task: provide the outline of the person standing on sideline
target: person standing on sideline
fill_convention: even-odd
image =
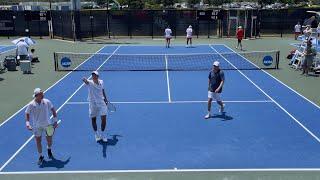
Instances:
[[[189,25],[189,26],[186,30],[186,32],[187,36],[186,34],[187,41],[187,45],[185,46],[189,47],[193,46],[192,45],[192,38],[193,30],[191,25]],[[190,46],[189,46],[189,42],[190,42]]]
[[[242,44],[242,40],[244,36],[244,32],[242,28],[242,26],[239,26],[237,31],[236,34],[238,42],[236,49],[238,49],[240,47],[241,50],[243,50]]]
[[[298,37],[301,33],[301,26],[299,21],[295,26],[294,29],[295,35],[295,39],[296,41]]]
[[[107,142],[108,141],[105,133],[106,127],[106,121],[107,105],[108,101],[105,93],[103,80],[99,80],[99,74],[97,71],[93,71],[92,74],[92,80],[88,80],[87,78],[83,78],[83,82],[87,85],[88,89],[89,112],[89,115],[91,119],[93,129],[95,134],[95,138],[96,142],[98,142],[102,140],[103,142]],[[97,116],[101,116],[101,130],[100,134],[98,131],[97,124]]]
[[[27,107],[25,112],[26,116],[26,126],[28,130],[32,130],[35,137],[38,153],[39,154],[38,165],[42,164],[44,160],[44,157],[42,153],[42,143],[41,145],[42,136],[44,133],[46,134],[48,158],[53,159],[53,155],[51,149],[53,142],[52,138],[54,133],[54,129],[57,128],[58,124],[57,118],[57,114],[50,100],[44,98],[44,94],[40,88],[36,88],[33,95],[34,99],[35,100],[31,101]],[[53,116],[53,120],[50,119],[50,110]],[[32,120],[32,127],[30,121],[30,120]]]
[[[317,29],[316,28],[317,34],[318,39],[320,36],[320,24],[319,22]]]
[[[216,60],[213,64],[213,68],[210,72],[208,78],[208,112],[206,116],[205,115],[205,119],[207,119],[211,117],[211,108],[212,100],[215,99],[220,106],[220,113],[223,113],[225,105],[221,99],[220,95],[222,92],[223,87],[225,80],[224,72],[221,70],[219,66],[221,64],[217,61]]]
[[[172,32],[172,31],[169,26],[165,29],[165,36],[166,44],[166,48],[170,48],[170,46],[172,35],[171,36]]]
[[[16,50],[17,60],[18,60],[17,64],[19,64],[19,61],[24,60],[28,60],[28,55],[29,55],[28,51],[29,45],[26,43],[24,39],[21,39],[16,45],[17,49]]]
[[[307,77],[309,75],[308,72],[309,74],[309,69],[310,69],[313,63],[314,59],[314,57],[315,57],[317,53],[315,49],[313,48],[312,47],[312,39],[311,39],[307,41],[307,46],[304,53],[303,54],[305,57],[302,63],[302,70],[303,68],[302,76],[304,73]]]

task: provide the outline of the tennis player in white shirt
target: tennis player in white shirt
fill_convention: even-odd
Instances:
[[[172,31],[169,26],[165,29],[165,34],[166,44],[166,48],[170,48],[170,46],[172,35],[171,36],[172,32]]]
[[[192,36],[193,30],[191,25],[189,25],[189,26],[186,30],[186,35],[187,33],[186,37],[187,41],[187,47],[189,47],[193,46],[192,45]],[[190,46],[189,46],[189,42],[190,42]]]
[[[26,125],[27,129],[32,130],[36,140],[37,148],[39,155],[38,165],[42,164],[44,160],[44,156],[42,154],[42,146],[41,141],[43,133],[47,134],[46,135],[47,145],[48,158],[53,159],[52,150],[51,152],[52,142],[53,144],[52,139],[54,133],[54,129],[57,128],[58,124],[57,118],[57,114],[52,104],[49,100],[44,98],[44,94],[40,88],[36,88],[33,95],[34,99],[27,107],[25,112],[26,116]],[[50,119],[50,110],[53,116],[53,120]],[[32,125],[31,126],[30,120],[32,121]]]
[[[106,142],[108,141],[106,136],[105,134],[106,124],[107,104],[108,103],[104,89],[104,85],[103,80],[99,80],[99,74],[97,71],[93,71],[92,74],[92,80],[88,80],[87,78],[83,78],[83,82],[87,85],[88,89],[89,112],[89,115],[92,121],[92,126],[95,133],[95,137],[96,141],[97,142],[101,141]],[[99,133],[96,122],[97,116],[101,116],[101,133]]]

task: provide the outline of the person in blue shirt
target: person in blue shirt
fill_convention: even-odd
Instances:
[[[211,108],[212,100],[215,99],[220,106],[220,112],[223,113],[225,105],[221,99],[220,95],[222,92],[223,87],[225,79],[224,72],[220,69],[219,65],[221,64],[217,61],[216,60],[213,64],[213,68],[209,74],[208,79],[208,112],[206,116],[205,115],[205,119],[207,119],[211,117]]]

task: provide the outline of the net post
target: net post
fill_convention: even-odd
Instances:
[[[55,71],[57,71],[57,57],[56,59],[57,55],[55,51],[54,53],[54,59]]]
[[[276,69],[279,69],[280,53],[280,51],[277,51],[276,60]]]

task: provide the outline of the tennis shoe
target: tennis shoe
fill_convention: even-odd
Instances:
[[[53,159],[54,158],[52,153],[51,149],[47,149],[48,153],[48,157],[49,159]]]
[[[44,156],[40,156],[37,163],[39,166],[42,165],[42,164],[44,160]]]
[[[106,136],[103,136],[101,137],[102,141],[106,143],[108,140]]]
[[[205,117],[205,119],[209,119],[211,116],[211,114],[209,112]]]
[[[100,135],[97,133],[96,135],[95,133],[95,138],[96,142],[98,142],[102,140]]]
[[[219,112],[222,113],[224,113],[225,105],[224,103],[222,106],[220,106]]]

